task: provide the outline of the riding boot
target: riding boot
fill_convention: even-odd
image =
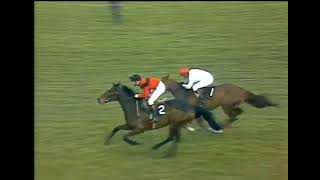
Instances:
[[[194,95],[195,94],[198,99],[200,95],[200,93],[198,91],[194,91]]]
[[[198,101],[200,106],[204,106],[207,102],[207,97],[206,99],[205,94],[204,96],[202,92],[201,94],[198,90],[193,92],[195,93],[196,97],[197,95]]]
[[[149,106],[149,112],[150,114],[149,119],[153,121],[156,121],[155,116],[154,109],[153,105],[149,105],[148,108]]]
[[[200,95],[199,98],[199,105],[202,106],[203,106],[207,103],[208,99],[205,97],[203,96],[205,95]]]

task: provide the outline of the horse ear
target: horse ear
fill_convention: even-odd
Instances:
[[[161,77],[164,79],[169,79],[170,74],[165,75],[167,76]]]
[[[117,83],[113,83],[113,86],[119,86],[121,82],[120,81]]]

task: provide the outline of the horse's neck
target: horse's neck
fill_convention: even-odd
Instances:
[[[123,111],[124,111],[126,120],[129,120],[133,118],[136,118],[136,101],[135,99],[128,96],[126,97],[121,97],[119,101],[120,105],[121,106]]]
[[[176,98],[183,99],[189,101],[189,102],[194,101],[196,100],[196,96],[190,91],[190,92],[187,90],[179,87],[179,88],[174,89],[176,90],[168,89],[168,91],[172,93],[172,95]]]

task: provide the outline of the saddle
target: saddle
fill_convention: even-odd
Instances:
[[[214,85],[209,85],[209,86],[198,89],[198,91],[200,95],[201,96],[206,98],[211,97],[214,95],[215,87]]]
[[[149,112],[148,99],[140,99],[142,100],[138,100],[139,110],[139,111],[144,112],[149,114]],[[159,100],[155,102],[154,107],[155,111],[156,109],[159,109],[159,107],[162,103],[161,102],[165,101],[163,100],[161,101]],[[155,115],[159,115],[159,113],[160,112],[156,111],[155,112]]]

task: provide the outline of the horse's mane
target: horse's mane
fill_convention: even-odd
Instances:
[[[123,91],[129,95],[129,96],[134,97],[134,95],[137,93],[135,91],[128,87],[124,85],[121,86]]]
[[[168,79],[171,80],[175,83],[176,87],[180,89],[181,90],[183,90],[188,93],[192,93],[193,95],[193,90],[191,89],[186,89],[182,87],[182,85],[183,83],[178,81],[174,79]]]
[[[143,104],[144,100],[143,99],[139,99],[133,98],[135,96],[136,92],[130,88],[124,85],[121,85],[121,90],[122,88],[123,92],[127,94],[134,99],[138,101],[140,105]],[[142,107],[142,111],[149,112],[143,108]]]

